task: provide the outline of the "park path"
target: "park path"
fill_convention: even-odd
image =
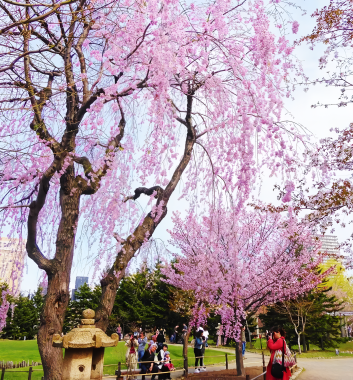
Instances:
[[[304,368],[304,371],[299,375],[298,380],[353,380],[353,358],[322,359],[309,359],[303,358],[298,360],[298,365]]]

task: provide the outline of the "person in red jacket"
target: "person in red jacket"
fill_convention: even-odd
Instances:
[[[271,329],[272,333],[268,335],[268,339],[267,346],[271,352],[271,355],[270,360],[267,367],[266,380],[278,380],[278,379],[272,376],[271,372],[274,355],[276,350],[281,349],[282,351],[283,347],[283,343],[285,342],[285,334],[286,336],[285,330],[281,328],[277,326]],[[283,373],[283,380],[289,380],[289,379],[291,375],[289,368],[285,368],[285,370]],[[286,343],[285,343],[285,347],[286,347]]]

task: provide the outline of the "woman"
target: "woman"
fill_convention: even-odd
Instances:
[[[127,347],[126,358],[126,363],[128,371],[135,371],[137,368],[137,352],[138,342],[132,334],[129,341],[126,341],[125,346]]]
[[[202,335],[203,337],[203,330],[202,332],[201,330],[196,333],[194,346],[195,362],[195,373],[199,373],[201,371],[205,371],[205,369],[203,367],[203,356],[202,352],[203,344]],[[199,361],[200,359],[200,368],[198,367]]]
[[[269,363],[267,367],[266,380],[277,380],[277,378],[273,377],[271,373],[273,360],[275,353],[276,350],[281,350],[285,349],[286,345],[285,338],[285,331],[281,328],[277,326],[271,329],[272,333],[273,334],[269,334],[268,339],[267,346],[270,350],[271,351],[271,355]],[[291,375],[289,368],[285,368],[285,370],[283,373],[283,380],[289,380],[289,379]]]

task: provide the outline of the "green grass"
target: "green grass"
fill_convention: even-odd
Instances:
[[[17,362],[25,360],[41,362],[36,341],[24,341],[0,340],[0,361],[10,361]],[[104,365],[112,365],[110,366],[104,367],[104,374],[115,374],[118,362],[122,362],[122,369],[126,368],[124,364],[126,351],[125,342],[121,342],[115,347],[105,348],[105,356]],[[218,363],[225,363],[225,355],[216,350],[208,349],[205,353],[205,366]],[[183,367],[182,352],[182,346],[175,346],[171,344],[168,348],[175,367]],[[6,370],[4,380],[24,380],[28,378],[28,372],[13,372],[16,371],[28,371],[28,368],[20,368],[12,370]],[[35,370],[32,375],[32,379],[40,379],[43,375],[43,371],[36,371],[43,367],[39,366],[34,368]],[[189,366],[194,365],[194,353],[192,348],[188,348]],[[230,360],[234,359],[234,357],[228,354]]]
[[[297,352],[297,357],[306,358],[318,358],[316,357],[328,358],[337,357],[335,352],[335,348],[328,349],[323,351],[317,346],[310,344],[310,349],[308,352],[299,354]],[[346,353],[342,353],[342,351],[353,351],[353,341],[348,342],[340,344],[338,348],[340,352],[339,357],[353,357],[353,354]],[[247,350],[252,352],[261,353],[262,351],[260,348],[260,340],[258,339],[252,343],[254,348],[250,349],[250,345],[251,344],[247,343]],[[262,339],[262,346],[264,349],[267,345],[266,339]],[[265,355],[270,355],[270,352],[267,348],[263,350]],[[292,346],[292,350],[298,352],[298,346]]]

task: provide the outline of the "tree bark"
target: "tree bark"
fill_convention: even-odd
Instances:
[[[70,277],[73,257],[76,229],[79,213],[80,191],[75,191],[72,196],[71,191],[75,186],[72,166],[68,171],[61,179],[60,201],[62,214],[57,236],[55,257],[51,261],[51,271],[48,275],[48,286],[43,309],[40,320],[40,326],[37,339],[43,366],[45,380],[61,380],[63,359],[62,348],[52,347],[52,340],[53,334],[60,334],[62,331],[65,314],[70,298],[69,289]]]
[[[191,331],[190,327],[185,334],[183,338],[183,356],[184,358],[187,357],[188,353],[188,342],[190,335]]]
[[[305,336],[303,333],[302,337],[303,351],[304,353],[307,352],[306,341]]]
[[[244,376],[246,375],[245,370],[242,352],[242,342],[240,341],[241,342],[236,342],[235,350],[236,360],[237,376]]]
[[[300,355],[301,353],[301,349],[300,338],[300,334],[297,335],[298,345],[298,351]]]

